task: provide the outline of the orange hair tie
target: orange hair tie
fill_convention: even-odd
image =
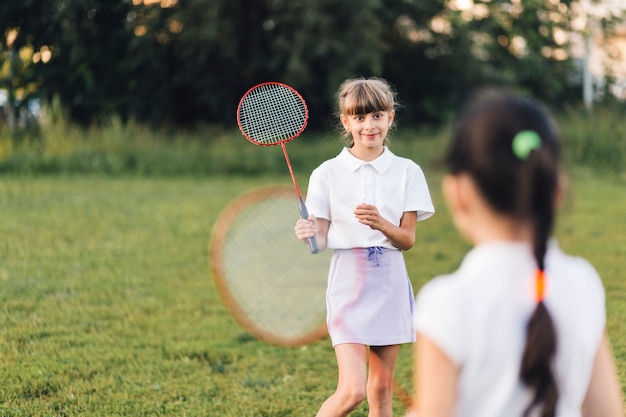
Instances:
[[[538,303],[543,301],[545,296],[545,274],[543,270],[538,269],[536,272],[536,302]]]

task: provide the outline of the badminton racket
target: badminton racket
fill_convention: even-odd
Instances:
[[[257,145],[266,146],[280,145],[282,149],[298,199],[299,209],[301,218],[308,219],[309,214],[299,189],[286,148],[285,144],[299,136],[304,130],[308,121],[308,109],[302,96],[294,89],[286,84],[275,82],[266,82],[254,86],[244,94],[239,103],[237,111],[237,123],[243,135],[251,142]],[[315,236],[307,240],[312,254],[319,252]]]
[[[213,280],[223,303],[237,322],[254,337],[265,342],[284,347],[302,346],[327,337],[326,314],[326,294],[327,276],[332,254],[328,251],[321,252],[318,256],[312,257],[293,244],[293,222],[290,216],[282,215],[289,212],[294,203],[293,189],[282,186],[266,186],[249,191],[236,198],[224,208],[214,224],[210,240],[209,259]],[[407,362],[397,372],[393,388],[395,395],[407,409],[411,402],[411,396],[396,379],[410,380],[412,366]]]
[[[325,292],[331,253],[327,251],[313,257],[292,242],[296,239],[293,233],[293,219],[283,214],[289,212],[296,200],[291,187],[269,186],[250,191],[237,198],[224,208],[213,227],[210,246],[210,266],[216,287],[225,305],[237,322],[256,338],[280,346],[299,346],[321,339],[327,335]]]

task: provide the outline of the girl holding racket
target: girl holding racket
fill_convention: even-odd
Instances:
[[[323,163],[311,173],[306,201],[311,216],[297,221],[295,228],[296,236],[303,241],[316,236],[319,249],[330,248],[334,250],[328,278],[327,299],[327,326],[335,350],[339,372],[337,389],[322,405],[317,416],[347,416],[367,397],[370,417],[392,415],[393,374],[400,344],[413,342],[416,336],[412,326],[413,292],[407,273],[402,252],[414,246],[416,222],[430,217],[434,211],[425,177],[420,167],[411,160],[394,155],[386,146],[387,135],[394,122],[396,103],[394,92],[385,80],[373,79],[349,79],[342,84],[338,93],[338,110],[347,145],[338,156]],[[369,376],[367,369],[369,356]]]
[[[470,105],[456,126],[446,160],[449,173],[443,180],[443,193],[457,228],[474,246],[455,273],[429,281],[420,291],[416,301],[415,326],[418,333],[416,347],[415,401],[407,417],[476,416],[487,417],[516,416],[567,417],[594,416],[604,417],[623,416],[621,392],[606,333],[605,294],[601,280],[594,268],[585,260],[565,254],[551,238],[557,203],[563,192],[558,162],[560,146],[558,134],[546,111],[532,100],[500,92],[486,92]]]

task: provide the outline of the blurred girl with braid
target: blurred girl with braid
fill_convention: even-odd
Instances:
[[[417,335],[415,350],[415,401],[406,416],[511,417],[539,417],[623,416],[623,406],[617,374],[605,329],[605,295],[602,282],[596,271],[586,260],[565,254],[551,237],[557,204],[563,192],[558,162],[560,146],[558,134],[546,111],[532,100],[500,92],[489,91],[482,94],[468,107],[456,126],[445,161],[449,172],[443,181],[443,193],[457,229],[473,246],[455,273],[433,279],[421,289],[417,297],[414,319]]]

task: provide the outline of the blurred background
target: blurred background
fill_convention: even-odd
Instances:
[[[623,272],[626,255],[626,0],[0,0],[0,382],[0,416],[168,416],[278,417],[312,415],[336,384],[336,363],[328,340],[289,350],[256,340],[229,315],[212,278],[206,251],[212,230],[230,201],[253,188],[279,184],[292,188],[281,147],[258,147],[246,141],[237,128],[235,114],[240,96],[260,81],[282,81],[301,91],[310,109],[309,125],[300,137],[288,144],[289,156],[303,192],[311,170],[341,150],[335,126],[335,92],[346,77],[383,77],[396,87],[401,104],[391,144],[392,151],[423,166],[438,214],[419,227],[415,248],[405,255],[415,291],[432,277],[457,267],[469,246],[457,234],[443,202],[439,185],[443,171],[440,161],[452,121],[460,106],[475,90],[487,86],[502,86],[539,99],[551,109],[564,137],[564,160],[572,191],[556,230],[566,251],[589,259],[598,269],[607,290],[607,322],[622,385],[626,390],[626,283]],[[410,393],[412,382],[411,345],[403,345],[395,380]],[[395,400],[394,415],[402,415],[404,404]],[[283,214],[294,221],[298,214],[295,201],[293,212]],[[365,404],[353,416],[368,416]]]
[[[335,93],[342,80],[354,76],[381,76],[396,87],[402,106],[398,116],[401,127],[437,127],[447,124],[461,104],[477,89],[486,86],[504,86],[538,98],[557,112],[589,110],[597,106],[622,114],[626,95],[626,4],[621,0],[375,0],[349,1],[315,0],[2,0],[0,14],[0,173],[24,168],[24,158],[32,163],[36,156],[30,145],[30,157],[24,157],[26,144],[44,143],[41,128],[44,123],[62,124],[63,140],[57,147],[68,148],[72,135],[67,133],[68,126],[84,130],[75,134],[84,138],[86,130],[115,125],[117,134],[129,124],[142,131],[125,132],[132,138],[156,131],[168,137],[202,130],[203,140],[218,142],[223,130],[235,126],[235,109],[242,94],[255,83],[281,80],[303,93],[310,110],[309,130],[327,131],[333,121]]]

